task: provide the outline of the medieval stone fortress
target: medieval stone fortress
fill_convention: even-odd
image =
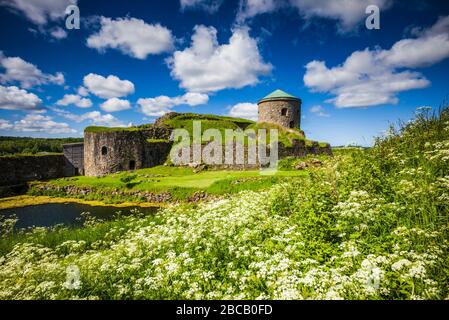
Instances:
[[[122,171],[129,171],[157,166],[166,163],[174,143],[171,138],[175,127],[167,124],[175,119],[192,120],[211,120],[207,115],[184,114],[172,112],[161,117],[152,125],[146,125],[138,127],[120,128],[89,127],[84,131],[84,143],[64,145],[64,155],[70,168],[66,170],[73,175],[102,176]],[[258,103],[258,125],[264,125],[278,127],[288,133],[295,133],[304,137],[304,133],[300,130],[301,108],[302,100],[281,90],[276,90],[262,99]],[[327,144],[320,144],[302,139],[293,139],[292,144],[287,146],[279,143],[279,158],[284,158],[288,156],[300,157],[310,154],[331,154],[331,147]],[[236,122],[237,126],[244,131],[251,122]],[[230,166],[239,169],[251,168],[251,166],[243,164],[243,165]]]
[[[29,157],[23,156],[19,161],[15,158],[0,158],[0,163],[3,169],[0,175],[0,185],[12,185],[27,181],[42,180],[82,175],[91,176],[103,176],[114,173],[154,167],[162,164],[175,165],[170,160],[170,154],[176,144],[172,137],[174,130],[182,128],[191,130],[193,121],[200,121],[204,128],[244,130],[246,132],[248,128],[259,129],[277,129],[279,133],[278,154],[279,160],[288,157],[303,157],[309,154],[332,154],[330,144],[307,140],[301,128],[301,99],[288,94],[281,90],[277,90],[258,101],[258,122],[242,119],[221,116],[171,112],[161,117],[152,124],[126,128],[86,127],[84,134],[84,143],[65,144],[61,155],[50,155],[38,157]],[[243,164],[236,161],[234,165],[210,166],[210,169],[229,169],[236,170],[254,169],[262,166],[261,163],[248,163],[249,155],[253,150],[245,147]]]

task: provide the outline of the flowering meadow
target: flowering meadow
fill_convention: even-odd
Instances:
[[[36,229],[26,234],[13,234],[11,221],[2,221],[3,244],[0,259],[0,299],[449,299],[449,232],[448,227],[449,199],[449,114],[447,110],[435,115],[420,109],[415,120],[392,129],[370,149],[335,150],[335,156],[324,160],[324,167],[307,169],[310,173],[299,179],[287,178],[264,191],[245,191],[216,200],[197,204],[178,204],[159,211],[156,216],[133,215],[106,222],[87,219],[84,228],[74,229],[57,228],[52,230]]]

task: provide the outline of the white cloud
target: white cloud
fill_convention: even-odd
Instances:
[[[130,102],[127,100],[120,99],[116,98],[111,98],[106,101],[100,105],[100,107],[103,111],[110,112],[114,112],[126,110],[131,108]]]
[[[66,119],[79,123],[86,121],[89,121],[93,125],[112,127],[125,127],[130,125],[127,125],[112,115],[110,114],[102,114],[101,112],[97,111],[88,112],[80,115],[72,113],[62,109],[56,108],[51,108],[57,115]]]
[[[13,86],[6,87],[0,85],[0,109],[9,110],[34,110],[38,108],[42,103],[42,101],[39,97],[32,93],[30,93],[23,89]]]
[[[13,128],[13,126],[9,121],[4,119],[0,119],[0,130],[8,130]]]
[[[68,5],[73,4],[77,4],[77,0],[8,0],[4,1],[0,1],[0,5],[8,7],[16,11],[24,14],[29,20],[35,24],[40,25],[44,25],[48,23],[48,21],[55,21],[61,19],[65,16],[65,10]]]
[[[60,27],[56,27],[50,30],[50,35],[54,38],[58,40],[60,40],[66,38],[68,35],[66,31],[62,28]]]
[[[78,95],[85,97],[87,97],[89,94],[89,92],[85,87],[81,86],[80,86],[77,91]]]
[[[61,122],[57,122],[53,121],[52,117],[39,114],[28,114],[23,119],[14,122],[13,130],[21,132],[42,132],[52,134],[76,133],[76,130],[72,129],[67,123]]]
[[[443,17],[433,27],[424,31],[416,38],[406,39],[399,41],[389,50],[377,49],[373,50],[367,49],[352,53],[343,64],[329,69],[324,61],[312,61],[307,64],[304,79],[305,85],[314,91],[331,93],[336,97],[328,100],[340,108],[353,107],[366,107],[384,104],[394,104],[398,102],[397,94],[401,92],[416,89],[424,88],[430,85],[430,81],[425,78],[421,73],[403,68],[415,68],[428,66],[439,62],[449,57],[449,17]]]
[[[340,31],[346,32],[352,30],[354,26],[364,20],[367,16],[365,12],[368,5],[376,5],[382,10],[388,9],[392,5],[393,0],[325,0],[241,0],[236,22],[241,23],[246,20],[261,14],[273,12],[283,8],[295,8],[303,18],[308,19],[316,17],[337,20],[339,24]]]
[[[275,11],[285,4],[283,1],[275,0],[240,0],[239,10],[237,16],[236,22],[241,23],[248,19],[261,14],[268,13]]]
[[[91,73],[84,77],[84,85],[90,92],[99,97],[104,99],[108,99],[126,96],[130,94],[134,93],[135,88],[133,83],[127,80],[120,80],[117,76],[111,75],[105,78],[105,77],[95,74]]]
[[[63,98],[56,102],[57,105],[62,106],[74,105],[81,108],[89,108],[92,106],[92,102],[90,99],[86,98],[82,98],[81,96],[73,94],[65,94]]]
[[[80,121],[90,120],[92,124],[100,126],[115,127],[126,127],[127,125],[110,114],[102,114],[98,111],[93,111],[80,116]]]
[[[224,0],[180,0],[181,10],[192,9],[198,9],[198,8],[206,11],[210,13],[214,13],[217,12],[223,1]]]
[[[161,116],[167,113],[172,111],[172,108],[178,105],[184,105],[195,106],[207,103],[209,99],[208,95],[204,94],[196,93],[187,93],[182,96],[172,97],[164,96],[160,96],[153,98],[140,98],[137,102],[141,107],[143,113],[148,116]]]
[[[238,118],[242,118],[254,121],[258,121],[258,106],[257,104],[249,103],[238,103],[231,108],[229,112],[229,116]]]
[[[379,58],[383,60],[385,64],[394,67],[402,67],[413,68],[430,66],[443,60],[449,56],[449,16],[439,18],[437,22],[430,28],[421,32],[418,36],[418,38],[408,39],[404,39],[395,43],[390,50],[384,50],[379,53]]]
[[[317,105],[310,108],[310,112],[314,113],[321,117],[328,117],[330,116],[326,111],[324,107],[320,105]]]
[[[356,25],[367,18],[366,9],[369,5],[375,5],[379,7],[381,11],[390,7],[393,1],[389,0],[334,0],[330,1],[326,0],[289,0],[291,6],[297,8],[300,14],[307,19],[315,17],[332,19],[338,21],[340,26],[340,31],[349,31]]]
[[[5,57],[0,50],[0,67],[5,69],[5,73],[0,74],[0,82],[5,83],[18,82],[24,88],[30,88],[34,86],[38,86],[51,83],[59,85],[63,85],[65,81],[63,74],[59,72],[53,75],[44,73],[34,65],[26,61],[19,57]]]
[[[135,58],[144,59],[150,54],[158,54],[171,51],[174,46],[174,39],[170,30],[158,24],[151,25],[144,22],[143,20],[134,18],[119,18],[115,20],[101,16],[101,28],[99,32],[90,36],[87,40],[87,47],[94,48],[102,52],[109,48],[118,49],[123,53]]]
[[[191,92],[210,92],[217,91],[228,88],[241,88],[248,85],[253,85],[259,82],[259,76],[270,74],[273,65],[264,62],[260,54],[256,40],[249,36],[249,32],[247,28],[238,28],[234,30],[228,44],[219,45],[217,39],[217,31],[214,27],[195,26],[191,46],[181,51],[176,51],[171,59],[167,60],[173,77],[181,82],[180,86]]]

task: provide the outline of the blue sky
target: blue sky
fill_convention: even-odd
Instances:
[[[0,135],[44,137],[80,136],[87,125],[127,126],[153,122],[158,116],[170,111],[207,113],[255,118],[259,99],[278,88],[303,99],[302,128],[310,139],[329,142],[335,145],[353,143],[368,145],[392,123],[412,118],[418,106],[430,106],[436,109],[449,93],[449,6],[446,1],[348,0],[344,1],[304,0],[192,0],[132,1],[6,0],[0,5]],[[65,26],[65,7],[74,2],[80,8],[81,24],[80,30],[68,30]],[[380,30],[369,30],[365,27],[366,7],[375,3],[380,9]]]

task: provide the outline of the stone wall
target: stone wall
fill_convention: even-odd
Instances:
[[[172,130],[169,128],[162,126],[155,126],[155,125],[140,131],[142,134],[146,139],[158,139],[169,140],[171,135]]]
[[[259,103],[258,108],[258,122],[262,122],[273,123],[280,125],[287,128],[300,128],[301,110],[301,102],[297,100],[277,100],[275,101],[264,101]]]
[[[73,143],[71,144],[67,144],[63,145],[63,152],[65,159],[66,163],[65,170],[65,176],[76,176],[84,174],[84,143]]]
[[[269,165],[270,149],[266,150],[265,161],[260,161],[257,150],[254,156],[254,150],[250,149],[246,146],[241,150],[235,144],[226,150],[225,146],[222,147],[221,163],[207,163],[203,158],[201,162],[194,158],[193,153],[195,146],[182,147],[181,145],[173,147],[173,153],[178,152],[178,158],[182,163],[174,163],[176,165],[187,166],[197,166],[202,164],[206,164],[210,167],[216,169],[236,169],[240,170],[249,169],[257,169]],[[278,143],[278,161],[287,157],[303,157],[310,154],[316,155],[324,154],[332,156],[332,151],[330,145],[322,146],[316,142],[312,143],[312,145],[306,145],[306,142],[302,140],[294,140],[292,146],[286,147],[282,143]],[[225,159],[233,159],[233,164],[225,164]],[[249,152],[252,152],[253,160],[249,162]],[[203,152],[208,144],[203,144],[201,147]],[[181,159],[182,155],[190,155],[187,157]],[[169,163],[173,163],[171,159],[170,159]]]
[[[144,145],[144,155],[145,159],[144,164],[146,168],[148,168],[164,164],[168,158],[172,146],[172,142],[145,142]]]
[[[66,176],[65,175],[65,167],[66,163],[63,154],[58,155],[44,155],[8,156],[0,157],[0,185],[4,186],[20,184],[28,181],[52,179]]]
[[[143,147],[141,134],[137,131],[124,131],[85,132],[84,139],[84,167],[86,176],[100,176],[121,171],[139,168],[143,168]]]
[[[128,130],[116,131],[94,132],[85,132],[84,143],[84,170],[86,176],[101,176],[118,172],[146,168],[162,164],[164,163],[168,155],[172,143],[162,141],[156,142],[148,142],[147,139],[164,139],[170,136],[169,132],[164,128],[150,128],[143,130]]]

